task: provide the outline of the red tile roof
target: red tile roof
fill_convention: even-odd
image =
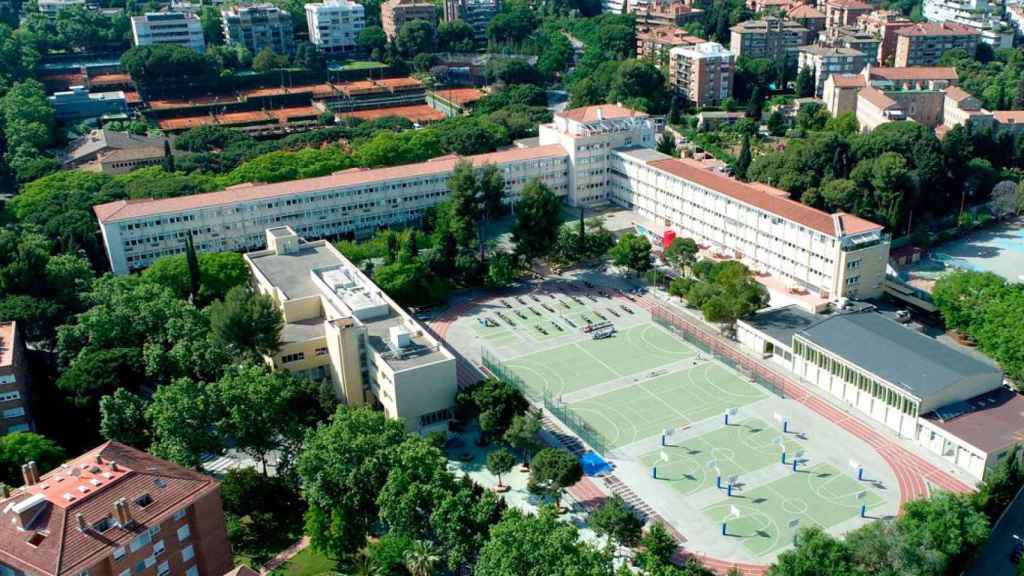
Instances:
[[[989,454],[996,453],[1015,445],[1024,443],[1024,396],[1005,388],[1000,388],[966,401],[970,411],[944,421],[934,412],[921,416],[932,424],[944,430]]]
[[[731,178],[692,166],[676,159],[650,160],[649,165],[668,173],[680,177],[749,205],[798,223],[813,230],[835,237],[842,236],[836,229],[836,225],[832,215],[790,199],[765,192]],[[867,230],[861,222],[867,222],[858,218],[857,221],[849,221],[850,226],[857,231]],[[851,230],[846,233],[856,233]],[[841,215],[845,218],[849,215]]]
[[[405,106],[386,108],[379,108],[342,113],[338,114],[339,117],[354,117],[366,120],[371,120],[391,116],[399,116],[407,119],[412,122],[423,123],[442,120],[446,117],[444,113],[425,104],[419,105]]]
[[[462,105],[475,102],[486,96],[486,93],[476,88],[445,88],[435,90],[434,94],[457,105]]]
[[[851,214],[841,212],[837,214],[842,230],[845,234],[856,234],[873,230],[881,230],[885,227],[875,223]]]
[[[595,122],[601,119],[609,119],[633,117],[648,117],[646,113],[638,111],[615,104],[600,104],[572,109],[556,113],[556,115],[572,120],[583,123]]]
[[[809,5],[802,4],[791,9],[787,14],[789,18],[796,19],[824,19],[826,15]]]
[[[255,200],[279,197],[337,187],[374,183],[388,180],[443,173],[452,170],[457,160],[453,155],[445,158],[413,164],[374,169],[353,169],[322,177],[267,184],[253,184],[234,187],[222,191],[163,199],[122,200],[94,206],[94,212],[101,223],[114,222],[129,219]],[[516,148],[492,153],[466,157],[475,164],[496,163],[534,159],[564,157],[567,153],[559,144],[527,148]]]
[[[972,95],[961,88],[957,86],[950,86],[945,89],[946,96],[950,98],[954,101],[958,103],[973,97]]]
[[[9,367],[13,362],[13,350],[16,326],[15,322],[4,322],[0,323],[0,367]]]
[[[827,5],[831,7],[859,10],[872,10],[875,8],[871,5],[857,0],[828,0]]]
[[[1002,124],[1013,124],[1024,123],[1024,110],[1010,110],[1006,111],[993,111],[992,113],[995,120]]]
[[[269,115],[281,122],[286,122],[291,120],[306,119],[318,117],[323,112],[319,109],[312,106],[300,106],[278,109],[268,110]]]
[[[949,67],[937,67],[918,66],[914,67],[870,67],[870,77],[875,78],[889,80],[946,80],[953,81],[957,80],[958,76],[955,68]]]
[[[866,81],[862,75],[856,74],[832,74],[830,78],[835,86],[846,88],[861,88],[867,85]]]
[[[109,442],[42,476],[37,484],[16,490],[9,499],[0,502],[0,562],[18,570],[49,575],[76,574],[101,558],[111,555],[115,548],[124,546],[148,527],[157,525],[200,497],[217,489],[219,483],[214,479],[116,442]],[[91,529],[83,532],[78,529],[76,518],[80,513],[90,526],[114,514],[114,502],[125,497],[135,526],[122,527],[112,520],[110,528],[100,534]],[[39,498],[37,515],[23,531],[12,505]],[[152,501],[143,508],[135,500],[147,493]],[[119,470],[114,471],[111,462],[116,462]]]
[[[900,27],[896,32],[897,36],[980,36],[980,33],[977,29],[961,24],[949,22],[922,22],[907,26]]]
[[[883,93],[882,91],[872,87],[865,87],[858,92],[858,96],[864,99],[881,110],[886,110],[897,106],[897,102]]]

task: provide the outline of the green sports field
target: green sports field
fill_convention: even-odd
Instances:
[[[857,517],[862,503],[869,511],[883,504],[883,499],[875,492],[865,488],[863,483],[827,464],[820,464],[803,471],[787,474],[777,480],[740,493],[740,498],[729,498],[705,508],[703,512],[719,526],[723,521],[727,523],[727,537],[740,539],[745,547],[756,556],[762,556],[778,550],[792,543],[794,528],[789,527],[792,520],[799,520],[799,528],[815,526],[827,528]],[[732,516],[732,506],[740,512],[738,519]],[[857,497],[863,492],[863,498]]]

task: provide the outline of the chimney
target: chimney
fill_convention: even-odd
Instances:
[[[126,499],[123,497],[115,501],[114,506],[115,517],[118,523],[122,527],[126,527],[133,523]]]
[[[118,471],[118,466],[116,462],[116,461],[111,460],[109,464],[110,464],[110,467],[111,471],[116,472]]]
[[[97,452],[95,459],[95,463],[98,464],[103,464],[103,460],[101,455],[98,453]]]
[[[599,105],[596,110],[596,117],[598,121],[604,120],[603,119],[603,111],[602,109]]]
[[[32,477],[31,470],[28,464],[23,464],[21,468],[22,470],[23,479],[25,486],[30,486],[34,484]]]
[[[30,471],[33,483],[34,484],[39,482],[39,474],[37,465],[35,461],[29,461],[28,464]]]
[[[4,499],[10,498],[11,494],[11,487],[6,484],[0,484],[0,495]]]
[[[88,526],[84,517],[83,513],[76,513],[76,519],[77,527],[80,532],[84,532],[88,531]]]

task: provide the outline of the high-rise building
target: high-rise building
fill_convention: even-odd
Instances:
[[[901,28],[896,32],[897,39],[894,66],[899,67],[922,66],[936,66],[943,54],[950,50],[959,48],[965,50],[972,59],[976,52],[980,34],[976,29],[966,25],[951,23],[919,23]]]
[[[739,23],[731,28],[730,49],[737,57],[764,58],[776,61],[784,60],[787,66],[796,66],[798,59],[798,47],[812,42],[812,32],[796,22],[774,17],[768,17],[760,20],[752,20]]]
[[[1000,20],[998,9],[993,7],[987,0],[924,0],[922,7],[923,16],[930,22],[937,23],[951,23],[969,26],[977,30],[980,35],[980,40],[996,49],[1013,47],[1013,28]]]
[[[34,461],[21,466],[25,485],[0,498],[0,573],[8,575],[61,576],[103,575],[186,576],[220,576],[232,568],[232,558],[217,480],[130,447],[110,441],[41,476]]]
[[[732,95],[735,72],[735,55],[720,44],[712,42],[706,42],[698,45],[672,48],[670,52],[670,84],[676,94],[686,99],[698,107],[717,105]]]
[[[310,42],[322,51],[328,54],[348,54],[357,50],[357,43],[358,37],[365,24],[364,5],[348,0],[325,0],[320,3],[309,3],[305,5],[305,10]]]
[[[444,0],[444,20],[450,22],[461,20],[467,23],[473,30],[477,45],[485,45],[487,41],[487,29],[490,22],[501,10],[502,0]]]
[[[230,45],[242,45],[254,55],[267,48],[277,54],[290,54],[294,49],[294,33],[293,24],[289,13],[271,4],[262,4],[258,5],[238,5],[221,11],[225,42]]]
[[[193,14],[178,12],[155,12],[131,18],[133,41],[135,46],[145,46],[159,44],[172,44],[190,48],[202,54],[205,50],[205,40],[200,19]]]
[[[689,46],[704,43],[704,39],[691,35],[685,30],[677,26],[638,26],[636,30],[636,52],[637,58],[645,58],[655,62],[660,65],[668,63],[671,49],[678,46]]]
[[[425,0],[387,0],[381,4],[381,25],[388,39],[394,40],[405,23],[417,20],[426,20],[436,27],[438,20],[436,8],[432,2]]]
[[[2,418],[0,425],[0,435],[7,433],[28,431],[32,429],[32,420],[29,412],[31,388],[25,346],[15,322],[0,322],[0,407]]]
[[[808,68],[814,72],[815,96],[820,98],[823,94],[824,82],[833,74],[856,74],[862,71],[867,64],[869,59],[864,53],[854,49],[822,46],[818,45],[800,46],[799,59],[799,69]]]
[[[835,27],[848,26],[854,25],[861,16],[869,14],[875,8],[870,4],[857,0],[825,0],[824,4],[826,19],[826,28],[830,30]]]

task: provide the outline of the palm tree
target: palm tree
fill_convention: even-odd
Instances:
[[[433,544],[427,541],[417,540],[410,549],[406,551],[404,556],[405,562],[405,566],[412,576],[433,576],[435,568],[441,559],[439,554],[435,550]]]

